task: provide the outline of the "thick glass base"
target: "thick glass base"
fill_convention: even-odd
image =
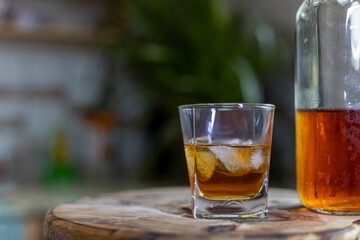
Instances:
[[[313,211],[320,213],[331,215],[348,216],[356,215],[360,215],[360,210],[346,210],[348,211],[334,210],[324,209],[320,208],[312,207],[305,205],[305,207]]]
[[[267,204],[267,190],[265,184],[259,194],[253,197],[244,199],[211,199],[201,196],[201,195],[198,189],[195,189],[195,195],[193,199],[193,214],[195,218],[210,219],[228,219],[251,218],[264,218],[268,215]]]

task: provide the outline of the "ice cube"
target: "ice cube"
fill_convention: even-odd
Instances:
[[[247,140],[243,140],[238,138],[233,138],[231,139],[227,139],[219,141],[219,143],[226,145],[239,146],[248,146],[253,144],[253,141],[251,139]]]
[[[213,174],[215,167],[217,161],[215,157],[211,152],[203,151],[197,151],[196,154],[196,171],[197,169],[198,176],[202,181],[206,181],[210,179]]]
[[[237,145],[248,146],[253,145],[253,141],[250,139],[246,140],[241,140],[239,144]]]
[[[264,161],[264,157],[261,150],[258,150],[254,152],[251,157],[251,163],[254,168],[254,169],[258,170],[260,168]]]
[[[201,136],[203,137],[192,138],[189,142],[189,143],[206,144],[212,144],[216,143],[217,144],[242,146],[248,146],[253,145],[253,141],[251,139],[245,140],[237,138],[223,139],[217,139],[214,141],[210,138],[212,137],[205,136]]]
[[[237,138],[233,138],[235,139],[228,139],[223,141],[222,143],[228,145],[239,145],[241,144],[241,140]]]
[[[209,143],[209,138],[206,136],[201,136],[203,137],[198,137],[194,139],[190,140],[194,143]]]
[[[251,167],[251,162],[249,161],[247,162],[248,159],[244,156],[235,148],[227,146],[211,146],[213,147],[209,147],[209,148],[217,157],[223,164],[227,170],[231,173],[235,173],[241,171],[246,171],[250,169]]]

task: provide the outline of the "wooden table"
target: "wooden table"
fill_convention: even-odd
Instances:
[[[276,189],[270,189],[269,196],[269,216],[264,219],[240,220],[211,220],[193,219],[190,210],[190,189],[182,187],[175,188],[160,188],[105,194],[98,197],[86,197],[71,203],[60,205],[48,211],[44,225],[44,237],[49,240],[106,239],[231,239],[344,239],[355,239],[360,237],[360,216],[332,216],[314,213],[302,207],[294,190]]]

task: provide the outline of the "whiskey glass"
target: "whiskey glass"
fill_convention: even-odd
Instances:
[[[230,103],[180,105],[179,110],[186,158],[192,195],[192,210],[195,218],[261,218],[267,216],[267,196],[270,158],[273,120],[275,106],[270,104]]]

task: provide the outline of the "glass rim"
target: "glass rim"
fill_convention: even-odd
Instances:
[[[217,108],[221,109],[221,108],[240,109],[252,109],[250,108],[257,109],[266,109],[271,110],[275,109],[275,105],[271,104],[263,103],[199,103],[195,104],[189,104],[177,106],[179,110],[194,109],[202,109],[213,108]]]

